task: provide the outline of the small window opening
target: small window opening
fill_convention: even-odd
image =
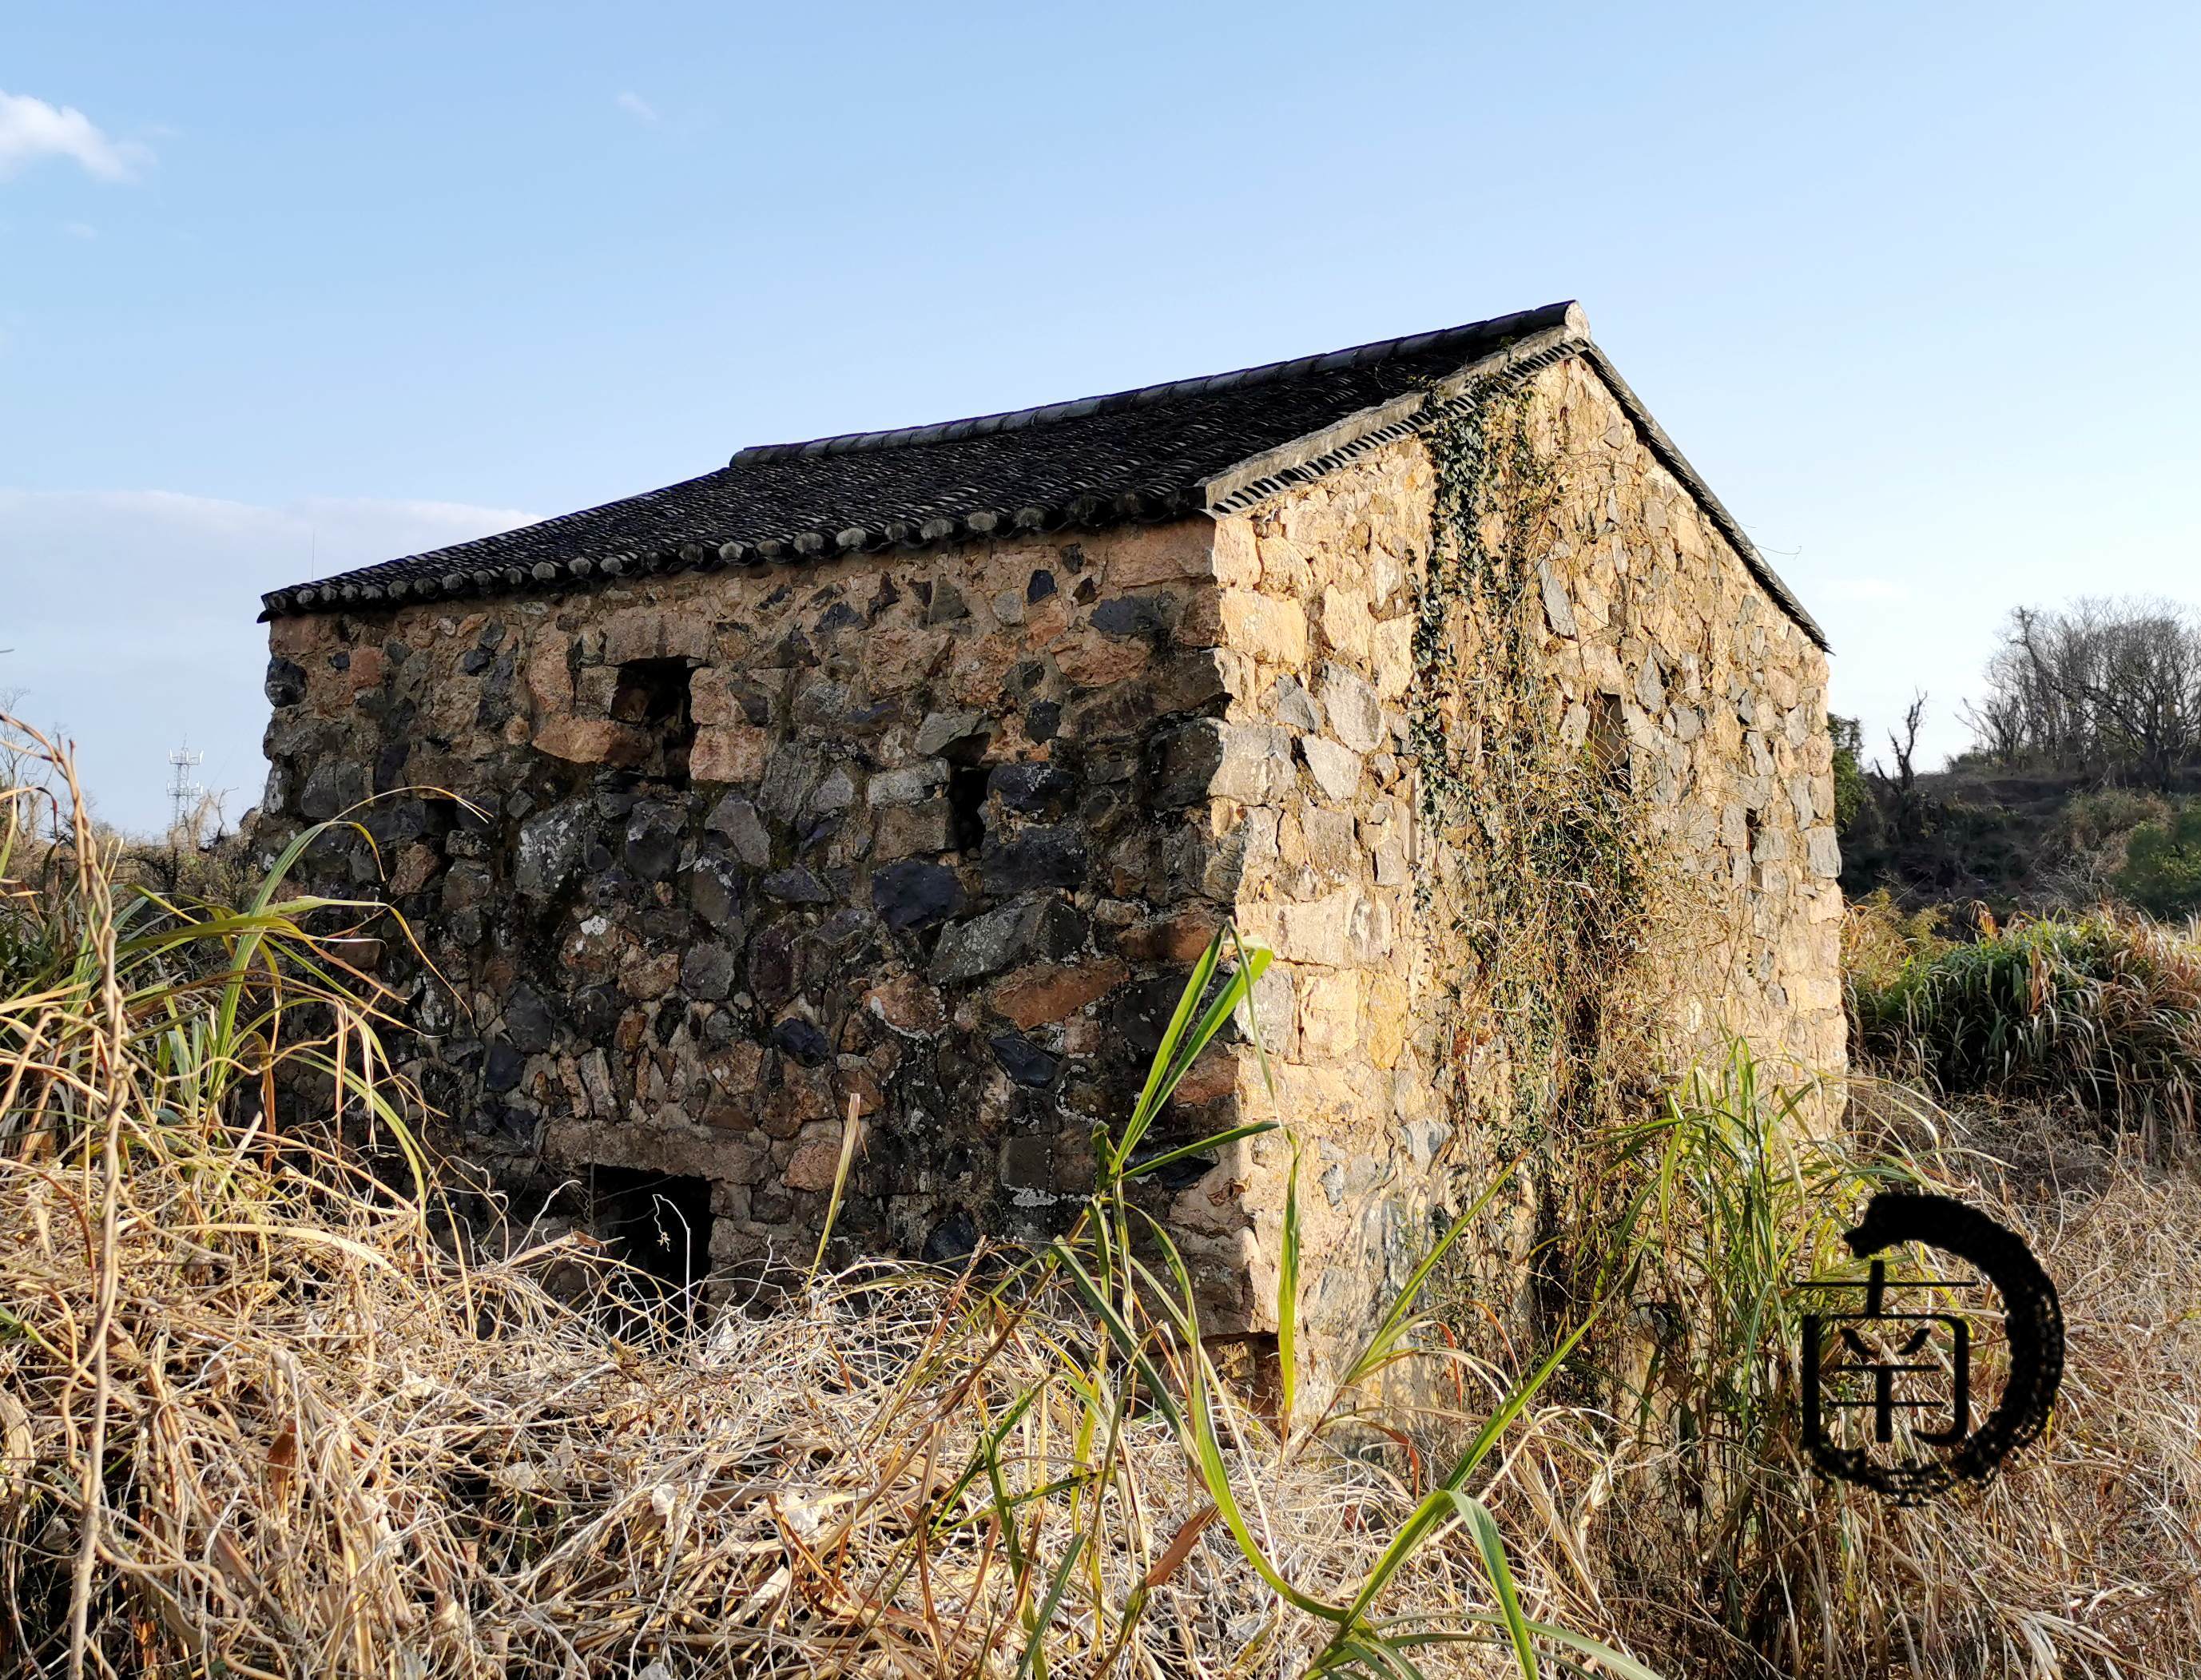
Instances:
[[[951,820],[951,842],[954,850],[976,849],[983,841],[984,829],[983,809],[988,791],[990,772],[983,766],[956,766],[950,768],[948,789]]]
[[[710,1272],[711,1201],[709,1180],[700,1177],[676,1177],[650,1171],[598,1166],[590,1171],[588,1224],[616,1260],[630,1269],[617,1274],[616,1293],[644,1312],[662,1312],[675,1326],[691,1326],[701,1318],[701,1289]]]
[[[1593,699],[1587,745],[1592,761],[1611,788],[1624,791],[1630,784],[1630,753],[1622,703],[1617,696],[1601,692]]]
[[[689,778],[689,761],[696,735],[690,691],[691,668],[686,660],[674,657],[637,660],[620,664],[611,708],[613,720],[645,729],[654,737],[648,772],[684,785]]]
[[[988,794],[991,770],[982,762],[993,733],[989,725],[948,744],[942,754],[948,764],[948,776],[946,791],[950,808],[950,839],[953,850],[972,850],[982,845],[984,837],[983,808]]]

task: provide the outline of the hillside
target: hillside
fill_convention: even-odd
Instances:
[[[2025,768],[1984,762],[1968,754],[1941,771],[1918,773],[1906,793],[1893,777],[1852,773],[1856,795],[1846,801],[1840,828],[1845,895],[1854,900],[1883,889],[1912,906],[1984,903],[1996,917],[2087,906],[2105,896],[2122,896],[2119,880],[2133,833],[2145,824],[2162,823],[2201,791],[2201,767],[2174,777],[2170,796],[2118,783],[2106,769]]]

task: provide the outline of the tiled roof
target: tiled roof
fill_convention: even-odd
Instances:
[[[1541,350],[1537,362],[1591,349],[1580,311],[1564,303],[1482,322],[1240,371],[948,423],[740,449],[725,467],[658,490],[486,537],[272,591],[263,597],[267,617],[364,603],[584,586],[595,579],[680,568],[784,562],[893,546],[917,547],[996,532],[1158,520],[1242,503],[1381,438],[1408,432],[1431,385],[1510,348]],[[1775,579],[1775,594],[1816,631]]]

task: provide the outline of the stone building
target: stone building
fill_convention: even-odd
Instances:
[[[1676,1061],[1732,1028],[1792,1064],[1838,1073],[1845,1059],[1823,637],[1591,340],[1578,308],[1562,306],[1266,367],[968,420],[742,449],[722,470],[521,530],[268,593],[271,772],[261,832],[277,837],[366,801],[379,855],[332,834],[311,867],[401,908],[442,979],[395,940],[379,959],[416,1025],[398,1053],[452,1132],[531,1215],[555,1190],[566,1213],[615,1229],[651,1196],[669,1196],[719,1270],[809,1256],[853,1100],[867,1129],[839,1231],[854,1244],[952,1259],[985,1233],[1036,1234],[1091,1184],[1093,1126],[1122,1118],[1190,959],[1225,916],[1277,956],[1256,1002],[1277,1096],[1242,1044],[1212,1052],[1179,1096],[1165,1143],[1279,1110],[1300,1139],[1314,1359],[1363,1323],[1441,1207],[1489,1098],[1459,1014],[1455,859],[1419,759],[1452,725],[1416,714],[1435,667],[1495,655],[1430,642],[1440,424],[1505,397],[1554,485],[1521,611],[1555,737],[1611,760],[1721,938],[1675,962],[1661,1031]],[[1214,1330],[1268,1332],[1288,1148],[1276,1133],[1190,1162],[1158,1192],[1198,1269]]]

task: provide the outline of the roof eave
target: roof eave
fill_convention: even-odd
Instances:
[[[1618,372],[1590,333],[1585,313],[1570,303],[1562,323],[1512,342],[1468,364],[1430,387],[1357,412],[1329,426],[1258,454],[1201,482],[1207,511],[1217,517],[1242,511],[1296,485],[1308,483],[1359,456],[1426,428],[1449,403],[1489,383],[1515,383],[1558,361],[1578,356],[1599,375],[1660,465],[1681,482],[1773,602],[1823,651],[1832,651],[1826,634]]]
[[[1737,520],[1658,422],[1599,345],[1586,339],[1578,352],[1605,383],[1662,466],[1683,485],[1767,593],[1822,650],[1831,652],[1831,645],[1822,628],[1759,551]]]

